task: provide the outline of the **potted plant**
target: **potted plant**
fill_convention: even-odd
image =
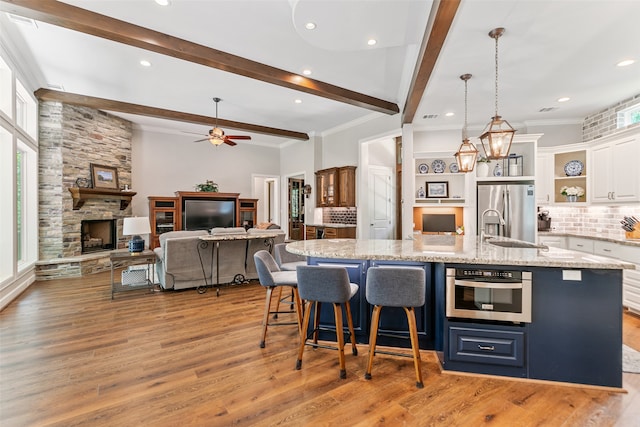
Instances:
[[[199,192],[218,192],[218,184],[210,180],[206,180],[205,183],[198,184],[195,186],[195,190]]]
[[[565,196],[568,202],[576,202],[579,198],[584,196],[585,192],[583,188],[579,186],[562,186],[561,189],[561,194]]]

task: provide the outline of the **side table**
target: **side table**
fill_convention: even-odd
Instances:
[[[155,279],[155,272],[150,266],[155,263],[156,256],[152,250],[146,249],[144,251],[132,253],[127,249],[120,249],[110,252],[110,258],[111,288],[111,299],[113,300],[115,293],[141,289],[146,287],[152,293]],[[147,264],[147,273],[145,279],[139,282],[123,284],[119,281],[114,281],[114,271],[116,268]]]

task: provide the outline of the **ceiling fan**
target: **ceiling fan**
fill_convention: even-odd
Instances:
[[[252,138],[250,136],[242,135],[225,135],[225,133],[222,129],[218,127],[218,103],[222,100],[219,98],[214,96],[213,100],[216,104],[216,119],[215,126],[209,132],[209,136],[206,138],[194,141],[197,142],[208,141],[215,146],[219,146],[223,143],[233,146],[238,145],[231,139],[244,140],[249,140]]]

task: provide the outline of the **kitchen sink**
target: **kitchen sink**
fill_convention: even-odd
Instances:
[[[513,248],[527,248],[544,249],[548,249],[548,246],[522,241],[508,240],[504,240],[490,239],[485,242],[493,245],[502,247]]]

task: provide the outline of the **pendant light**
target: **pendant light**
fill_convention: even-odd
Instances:
[[[489,32],[489,36],[495,39],[495,114],[490,123],[489,123],[480,137],[485,153],[489,159],[502,159],[508,157],[510,148],[515,131],[507,121],[503,119],[498,113],[498,40],[506,30],[503,28],[496,28]]]
[[[460,172],[469,172],[473,171],[475,165],[478,152],[477,148],[469,141],[467,131],[467,82],[473,76],[470,74],[463,74],[459,78],[464,81],[465,87],[465,111],[463,131],[462,130],[463,141],[459,149],[455,154],[458,166]]]

